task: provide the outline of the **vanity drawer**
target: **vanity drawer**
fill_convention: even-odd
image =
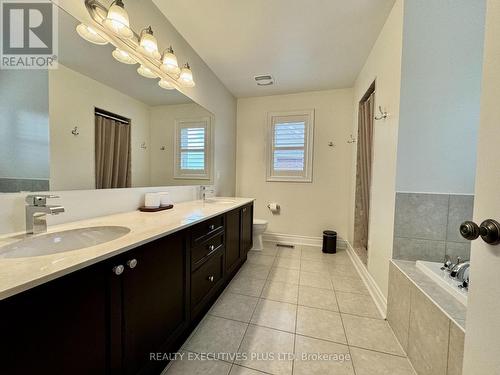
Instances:
[[[222,232],[221,234],[217,234],[207,240],[196,246],[191,249],[191,264],[194,265],[217,251],[223,247],[224,243],[224,235]]]
[[[216,233],[219,232],[223,232],[224,228],[224,224],[223,219],[225,218],[221,215],[205,221],[201,223],[194,226],[191,230],[191,247],[197,246],[205,241]]]
[[[209,300],[213,292],[215,292],[216,288],[220,286],[223,280],[223,250],[221,247],[213,256],[198,269],[191,274],[191,305],[192,311],[199,312],[203,307],[203,303]]]

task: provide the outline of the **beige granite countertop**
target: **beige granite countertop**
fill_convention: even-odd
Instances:
[[[0,300],[16,294],[57,278],[127,251],[143,244],[193,225],[199,222],[226,212],[251,202],[254,199],[246,198],[232,198],[220,198],[222,203],[205,203],[201,200],[178,203],[173,209],[154,213],[145,213],[137,211],[117,214],[68,223],[49,227],[48,233],[57,232],[80,228],[100,226],[122,226],[130,228],[130,232],[121,238],[95,246],[61,253],[34,257],[0,259]],[[26,234],[18,233],[0,237],[0,247],[26,237]]]

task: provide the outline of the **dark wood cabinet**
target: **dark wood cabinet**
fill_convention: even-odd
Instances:
[[[253,203],[248,205],[244,206],[240,209],[241,215],[241,248],[242,255],[245,259],[248,252],[253,246]]]
[[[224,274],[224,261],[222,247],[213,254],[198,268],[192,272],[191,281],[191,314],[193,319],[197,318],[210,301],[211,297],[216,294],[220,287],[222,286]]]
[[[113,276],[122,278],[121,288],[122,302],[121,310],[122,326],[122,354],[123,374],[154,373],[164,367],[165,363],[150,360],[150,354],[160,351],[168,353],[177,349],[174,345],[176,340],[188,326],[187,295],[187,289],[185,283],[187,270],[186,263],[186,254],[181,234],[173,234],[145,245],[138,249],[128,253],[121,260],[126,269],[121,276]]]
[[[96,265],[44,284],[0,302],[0,374],[5,375],[47,374],[56,375],[74,375],[107,374],[107,339],[108,325],[107,304],[108,298],[106,284],[107,273],[105,265]]]
[[[241,235],[240,231],[241,223],[241,218],[240,209],[239,209],[228,212],[226,215],[226,250],[225,269],[228,274],[232,274],[237,269],[241,262],[242,258],[240,251],[241,250],[240,239]]]
[[[129,251],[6,299],[0,302],[0,375],[21,375],[38,373],[56,375],[160,374],[167,363],[165,354],[176,352],[192,330],[245,260],[247,252],[252,247],[253,203],[202,222],[194,226],[148,243]],[[161,353],[163,361],[154,353]]]

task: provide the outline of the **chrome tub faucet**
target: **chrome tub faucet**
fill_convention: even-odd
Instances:
[[[48,195],[28,195],[26,198],[25,214],[26,212],[26,234],[37,234],[47,232],[46,214],[55,215],[65,212],[64,206],[58,205],[47,205],[47,199],[55,198],[59,198],[58,196]]]

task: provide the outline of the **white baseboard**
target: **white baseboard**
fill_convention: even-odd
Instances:
[[[378,309],[385,319],[387,315],[387,300],[366,267],[358,256],[349,242],[345,241],[347,247],[347,251],[351,258],[358,272],[366,286],[376,305]]]
[[[271,232],[267,232],[263,234],[263,241],[278,242],[286,244],[302,245],[315,246],[322,246],[322,237],[313,237],[296,235],[284,234]],[[346,241],[338,237],[337,244],[338,248],[343,249],[347,248]]]

